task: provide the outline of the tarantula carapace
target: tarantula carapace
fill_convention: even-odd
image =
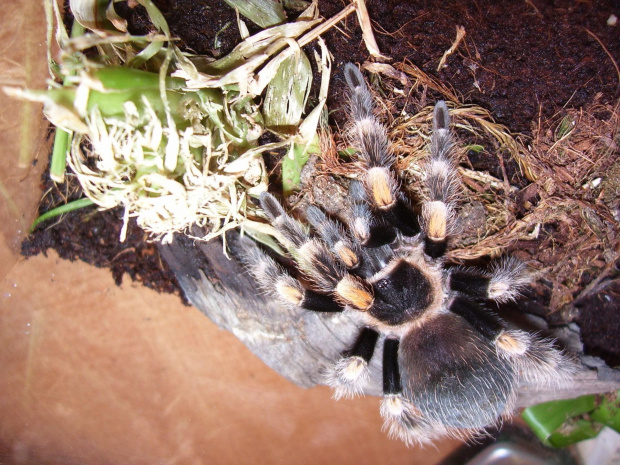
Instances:
[[[339,219],[332,218],[315,206],[308,207],[304,215],[311,226],[311,232],[287,213],[273,195],[266,193],[259,199],[265,214],[282,236],[304,280],[300,282],[262,251],[253,251],[247,261],[249,269],[261,287],[284,304],[319,312],[348,312],[360,320],[360,331],[352,347],[335,362],[325,381],[335,389],[335,398],[360,394],[369,375],[368,365],[379,340],[383,345],[383,396],[381,412],[390,435],[398,437],[407,443],[422,443],[447,435],[467,438],[494,424],[512,411],[519,381],[550,382],[570,376],[573,363],[547,341],[520,330],[510,330],[484,303],[490,300],[500,302],[515,298],[528,281],[526,266],[514,259],[503,259],[488,271],[475,268],[447,267],[444,258],[449,238],[457,232],[457,208],[460,185],[455,165],[448,107],[442,100],[435,105],[429,159],[425,166],[424,187],[426,199],[415,209],[401,188],[386,131],[373,114],[373,99],[361,73],[353,64],[344,67],[345,78],[350,90],[353,142],[364,170],[359,179],[351,182],[349,192],[352,205]]]

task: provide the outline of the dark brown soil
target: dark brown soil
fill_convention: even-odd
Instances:
[[[476,103],[490,110],[495,119],[516,132],[531,136],[534,124],[551,116],[563,107],[579,108],[597,102],[608,103],[617,101],[620,96],[619,76],[612,60],[620,61],[620,26],[607,26],[611,13],[620,16],[620,4],[613,0],[590,1],[565,0],[547,1],[496,2],[492,0],[446,1],[367,0],[370,16],[373,20],[380,49],[396,63],[409,61],[455,90],[465,103]],[[132,226],[124,243],[118,241],[121,222],[118,211],[98,213],[91,209],[66,215],[60,222],[40,228],[23,243],[23,254],[32,255],[53,248],[64,258],[81,259],[98,266],[109,267],[118,283],[126,272],[133,279],[165,292],[179,292],[176,282],[160,258],[155,246],[146,242],[143,232]],[[160,0],[155,2],[168,20],[172,33],[180,38],[179,46],[196,53],[218,57],[230,51],[239,40],[235,12],[220,0]],[[617,327],[606,323],[620,320],[620,298],[617,286],[580,301],[578,321],[582,328],[586,348],[603,357],[612,365],[620,364],[620,342]],[[344,85],[340,71],[345,62],[363,63],[368,57],[356,19],[352,14],[336,29],[329,31],[324,37],[334,58],[334,70],[329,102],[333,127],[343,127]],[[540,252],[541,246],[553,248],[558,242],[564,246],[561,229],[549,224],[538,240],[518,245],[512,252],[529,257]],[[130,32],[140,34],[150,31],[144,10],[117,3],[119,12],[130,20]],[[472,154],[468,155],[471,166],[502,177],[496,156],[488,153]],[[549,305],[549,294],[543,285],[532,292],[524,306],[535,313],[544,314]],[[438,62],[456,38],[456,26],[463,26],[468,33],[457,51],[447,59],[446,66],[437,73]],[[344,0],[320,0],[321,15],[331,17],[347,5]],[[64,200],[65,186],[46,196],[39,210],[44,211]],[[529,183],[506,159],[514,186],[525,188]],[[415,110],[404,100],[395,104],[395,110]],[[585,273],[581,287],[596,278]],[[431,102],[439,97],[429,90],[426,97]],[[251,33],[258,30],[250,24]]]
[[[56,222],[51,221],[43,227],[39,228],[22,243],[22,255],[30,256],[45,252],[49,249],[55,250],[61,258],[73,261],[79,259],[99,267],[109,268],[117,285],[121,284],[125,274],[135,281],[162,292],[182,294],[175,278],[159,255],[159,251],[154,243],[146,241],[147,235],[132,221],[128,227],[126,240],[122,244],[119,240],[122,224],[122,211],[118,208],[106,211],[99,211],[94,207],[89,207],[66,215]],[[39,208],[40,213],[47,211],[58,204],[81,198],[81,191],[74,177],[65,184],[57,186],[49,179],[49,175],[45,173],[42,180],[42,188],[45,193]]]
[[[610,280],[604,288],[597,292],[589,295],[578,303],[579,315],[576,320],[581,329],[584,346],[586,353],[601,357],[611,366],[620,366],[620,344],[619,340],[620,330],[619,306],[620,298],[620,262],[617,267],[616,280]]]

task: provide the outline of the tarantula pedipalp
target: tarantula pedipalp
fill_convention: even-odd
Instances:
[[[408,444],[425,443],[442,436],[469,437],[511,413],[519,381],[525,380],[541,383],[558,381],[572,374],[574,364],[548,342],[521,330],[508,330],[500,318],[485,307],[485,300],[503,301],[513,299],[528,281],[525,265],[513,259],[504,259],[488,271],[473,268],[447,267],[443,258],[450,238],[456,231],[459,183],[453,158],[449,110],[444,102],[437,103],[434,111],[429,160],[425,168],[424,186],[427,197],[416,211],[402,191],[394,167],[395,159],[384,128],[374,116],[372,98],[360,71],[349,63],[343,70],[350,89],[354,142],[364,169],[359,181],[352,181],[349,190],[352,206],[342,222],[328,216],[319,207],[311,206],[304,213],[312,228],[312,233],[288,214],[271,194],[262,194],[261,205],[270,221],[281,233],[304,279],[304,284],[296,279],[263,252],[254,249],[247,258],[248,268],[262,288],[285,305],[301,307],[315,312],[346,312],[359,318],[361,328],[351,349],[336,362],[325,379],[335,390],[335,398],[360,394],[369,375],[368,365],[379,342],[383,343],[383,396],[381,412],[390,435],[398,437]]]

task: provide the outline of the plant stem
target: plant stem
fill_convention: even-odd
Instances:
[[[56,131],[50,165],[50,178],[55,182],[60,183],[64,182],[66,167],[66,156],[71,138],[71,134],[64,130],[57,127]],[[79,36],[84,34],[85,29],[79,22],[74,20],[71,31],[71,37]],[[63,84],[67,84],[67,77],[65,77]]]
[[[90,198],[82,198],[77,200],[76,200],[60,206],[46,212],[34,220],[30,228],[29,233],[33,232],[36,227],[41,223],[47,220],[65,213],[89,206],[95,204]]]
[[[54,142],[50,164],[50,178],[57,183],[63,183],[65,179],[66,163],[66,156],[71,135],[71,134],[64,130],[57,127],[55,135]]]

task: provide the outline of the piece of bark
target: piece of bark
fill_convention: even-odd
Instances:
[[[227,235],[229,258],[224,255],[222,241],[200,242],[178,235],[171,244],[160,246],[161,254],[173,271],[190,302],[220,327],[231,332],[272,369],[299,386],[306,388],[325,383],[324,373],[343,351],[351,347],[359,332],[354,315],[310,312],[299,308],[292,309],[282,307],[261,292],[243,266],[240,259],[241,247],[240,241],[245,241],[245,246],[258,247],[250,239],[241,237],[235,232]],[[580,357],[582,370],[570,381],[559,387],[536,386],[524,384],[519,387],[517,406],[524,407],[546,401],[576,397],[581,395],[607,392],[620,389],[620,371],[609,368],[599,359],[592,357]],[[378,342],[376,351],[370,364],[371,376],[365,394],[381,395],[381,361],[382,344]],[[580,347],[576,333],[565,337],[571,339],[562,341],[565,347]]]

